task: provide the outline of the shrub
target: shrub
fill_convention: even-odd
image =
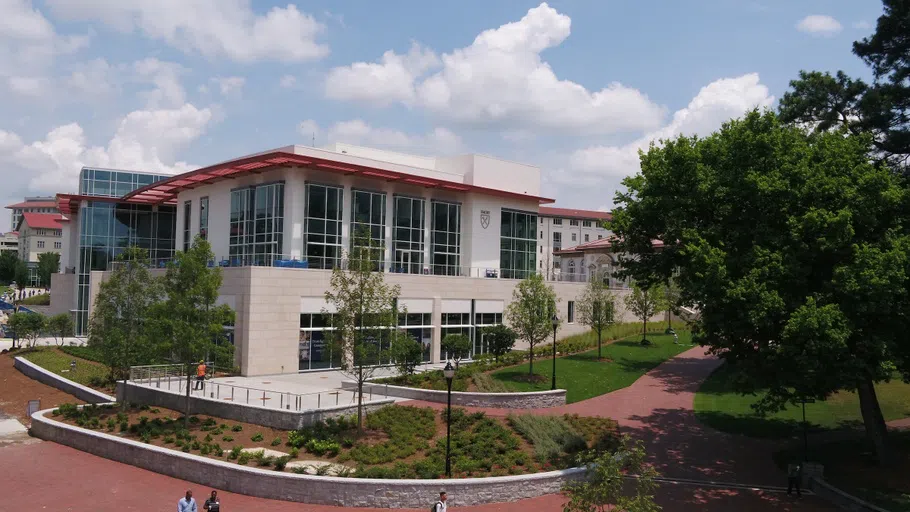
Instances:
[[[140,436],[140,440],[145,443],[150,443],[151,441],[151,437],[149,433],[147,432],[143,432]]]
[[[275,457],[262,455],[262,456],[256,458],[257,465],[261,467],[268,467],[272,465],[275,461]]]
[[[271,442],[271,446],[279,446],[281,443],[281,437],[277,437]]]
[[[107,430],[110,432],[114,431],[116,424],[114,418],[108,418],[107,423],[106,421]]]
[[[96,375],[94,375],[89,378],[89,386],[96,388],[102,388],[106,387],[112,383],[109,378],[104,377]]]
[[[228,455],[228,460],[233,460],[238,459],[242,452],[243,448],[242,446],[234,446],[231,450]]]
[[[277,471],[283,471],[285,468],[291,457],[289,456],[282,456],[274,459],[274,469]]]
[[[189,419],[189,423],[192,424],[198,424],[200,423],[200,419],[196,416],[191,416]]]
[[[235,425],[230,429],[234,432],[239,432],[243,430],[243,429],[242,425],[236,424],[238,425]]]
[[[508,390],[502,382],[494,379],[487,373],[477,372],[472,377],[473,382],[479,392],[495,393],[508,392]]]
[[[184,444],[182,447],[182,451],[185,453],[189,453],[190,449],[190,448],[189,444]]]
[[[200,449],[202,445],[201,444],[198,440],[194,440],[191,444],[191,449],[194,450],[198,450]]]
[[[229,435],[226,435],[222,437],[222,441],[227,442],[231,442],[235,439],[233,437]]]
[[[555,416],[538,416],[530,414],[509,415],[508,420],[511,426],[529,442],[533,445],[536,458],[541,462],[570,462],[578,452],[588,449],[587,442],[564,418]]]
[[[123,421],[119,423],[119,431],[121,432],[125,432],[129,430],[130,426],[128,422],[127,421]]]
[[[299,454],[299,448],[295,447],[292,447],[289,451],[289,457],[293,458],[297,458]]]
[[[212,418],[206,418],[202,423],[203,427],[204,426],[212,427],[216,425],[216,420]]]
[[[212,449],[212,454],[218,457],[222,457],[224,455],[224,451],[220,446],[220,445],[216,443],[211,445]]]
[[[297,474],[306,474],[310,466],[304,465],[302,466],[296,466],[292,468],[292,471]]]
[[[239,464],[243,465],[247,465],[251,457],[249,453],[247,452],[242,452],[237,459]]]
[[[175,437],[171,436],[165,436],[163,439],[163,443],[166,444],[171,444],[175,442]]]
[[[200,447],[200,451],[199,449],[201,455],[209,455],[211,451],[211,448],[209,444],[204,444]]]
[[[336,456],[340,450],[340,444],[334,441],[311,439],[307,442],[306,447],[307,451],[316,455],[321,456],[327,454],[330,456]]]
[[[204,442],[210,442],[214,439],[213,438],[211,434],[207,434],[204,438]]]
[[[261,433],[257,432],[250,438],[252,442],[259,442],[263,440],[263,436]]]

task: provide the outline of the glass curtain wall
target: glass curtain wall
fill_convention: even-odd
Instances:
[[[461,204],[436,201],[432,201],[432,219],[431,246],[433,273],[437,275],[462,275],[460,267],[460,218]]]
[[[191,219],[192,201],[184,201],[183,236],[183,252],[187,252],[191,245]]]
[[[342,222],[343,188],[339,187],[306,183],[304,234],[304,245],[303,252],[307,259],[310,268],[331,269],[340,264],[343,255],[342,246]]]
[[[203,240],[207,240],[208,221],[209,205],[209,197],[201,197],[199,205],[199,235]]]
[[[536,271],[537,214],[503,209],[501,215],[501,264],[502,270],[501,274],[502,278],[524,279]]]
[[[360,190],[352,190],[351,226],[350,241],[352,249],[362,236],[368,236],[376,250],[372,256],[374,263],[374,270],[383,271],[385,267],[385,257],[384,250],[386,246],[385,239],[386,194]]]
[[[474,316],[474,326],[476,330],[475,339],[474,339],[472,356],[479,354],[484,354],[489,352],[489,348],[484,339],[484,328],[502,324],[503,313],[476,313]]]
[[[444,340],[447,335],[454,334],[461,334],[465,335],[471,340],[473,346],[474,334],[474,327],[471,322],[471,313],[442,313],[442,323],[441,340]],[[449,353],[443,349],[441,355],[444,361],[451,358]]]
[[[148,251],[149,258],[160,266],[173,257],[175,246],[176,220],[176,207],[141,205],[90,201],[79,211],[79,262],[77,270],[77,289],[75,323],[75,333],[81,336],[87,332],[90,282],[90,272],[110,270],[113,259],[129,246],[137,246]]]
[[[335,353],[326,333],[332,330],[330,314],[316,313],[302,313],[300,317],[299,356],[299,371],[333,368],[339,367],[341,362],[340,354]]]
[[[253,265],[260,266],[269,266],[282,257],[283,249],[283,226],[284,182],[274,183],[232,190],[231,195],[230,229],[229,244],[229,262],[231,266]]]
[[[393,247],[392,255],[394,272],[417,274],[421,273],[424,265],[424,231],[425,219],[424,211],[425,203],[424,199],[401,196],[395,196]]]
[[[79,195],[89,195],[109,197],[120,197],[139,188],[155,183],[170,176],[164,175],[146,174],[131,172],[85,168],[80,174]]]

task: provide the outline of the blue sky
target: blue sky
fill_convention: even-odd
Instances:
[[[838,70],[866,77],[866,68],[850,52],[852,41],[870,34],[882,7],[878,0],[739,0],[643,1],[595,0],[421,2],[206,0],[0,0],[0,194],[6,205],[24,196],[74,191],[80,166],[94,165],[173,173],[285,144],[342,141],[423,154],[479,152],[541,166],[547,192],[559,205],[590,209],[609,208],[621,178],[637,171],[637,150],[653,139],[684,133],[708,133],[751,108],[773,106],[800,69]]]

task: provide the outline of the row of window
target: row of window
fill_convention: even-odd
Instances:
[[[40,236],[58,237],[62,236],[62,230],[56,229],[37,229],[33,231],[35,235]]]
[[[38,240],[36,245],[38,249],[42,249],[45,248],[45,241]],[[54,249],[62,249],[62,242],[54,242]]]
[[[552,218],[552,225],[563,225],[563,219],[559,218]],[[593,222],[589,220],[585,220],[581,222],[582,227],[592,227]],[[569,226],[578,226],[580,221],[576,219],[569,219]]]

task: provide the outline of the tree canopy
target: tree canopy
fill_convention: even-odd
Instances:
[[[598,359],[602,358],[602,335],[605,330],[615,323],[616,317],[616,302],[615,297],[602,279],[590,279],[580,297],[576,301],[576,308],[580,322],[589,327],[597,334],[598,344]]]
[[[37,274],[38,272],[39,285],[45,287],[50,287],[51,281],[51,275],[58,272],[60,267],[60,254],[52,252],[39,253],[38,257]]]
[[[555,313],[557,298],[552,286],[546,284],[541,275],[536,273],[519,282],[513,292],[513,300],[507,307],[506,315],[510,326],[515,331],[519,338],[525,340],[529,346],[529,376],[533,374],[534,347],[549,337],[552,333],[552,317]]]
[[[678,268],[681,301],[698,305],[702,315],[695,325],[695,339],[728,361],[739,374],[739,392],[768,391],[758,408],[773,411],[807,398],[824,399],[841,389],[858,391],[866,430],[880,458],[885,458],[885,425],[872,384],[890,379],[894,368],[910,379],[910,344],[905,340],[910,324],[910,236],[907,223],[910,195],[902,177],[869,160],[874,144],[870,135],[854,136],[844,130],[807,133],[803,128],[785,125],[774,113],[753,111],[704,139],[682,136],[651,148],[641,158],[641,173],[624,181],[629,191],[618,194],[613,226],[623,251],[639,257],[625,262],[626,272],[642,282],[663,282]],[[665,241],[665,249],[657,252],[650,243],[654,238]]]

